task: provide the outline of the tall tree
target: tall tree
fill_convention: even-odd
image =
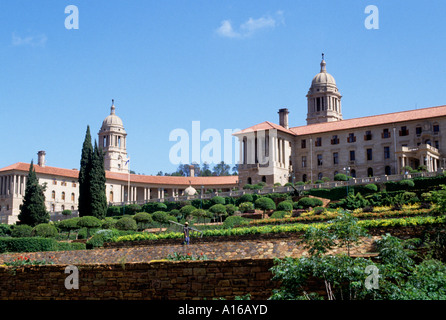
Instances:
[[[230,174],[229,169],[230,171],[230,166],[224,163],[224,161],[221,161],[221,162],[215,165],[213,169],[213,175],[218,176],[229,176]]]
[[[82,149],[80,165],[79,178],[79,195],[78,204],[79,216],[86,216],[92,214],[91,204],[90,183],[90,174],[93,154],[93,150],[90,131],[90,127],[88,125]]]
[[[95,141],[94,148],[91,161],[91,168],[89,176],[91,204],[91,215],[99,219],[101,219],[105,217],[107,209],[106,188],[105,186],[106,180],[104,165],[104,156],[102,150],[98,146],[96,140]]]
[[[44,192],[46,186],[39,185],[37,177],[33,165],[33,160],[31,162],[27,179],[25,193],[23,202],[20,206],[20,212],[18,216],[19,222],[21,224],[26,224],[32,226],[42,223],[47,223],[50,218],[49,213],[46,209]]]

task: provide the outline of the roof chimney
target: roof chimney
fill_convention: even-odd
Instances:
[[[190,177],[194,177],[195,176],[195,172],[194,169],[195,169],[194,165],[189,165],[190,173]]]
[[[46,152],[44,151],[39,151],[38,154],[38,165],[42,167],[45,167],[45,158]]]
[[[288,118],[288,116],[289,112],[287,108],[281,108],[283,109],[279,109],[279,122],[280,126],[285,127],[283,128],[289,129]]]

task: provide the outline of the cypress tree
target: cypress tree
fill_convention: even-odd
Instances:
[[[79,193],[78,204],[79,216],[85,216],[92,215],[92,210],[91,205],[92,201],[91,196],[90,175],[92,162],[93,153],[93,149],[91,139],[90,129],[88,125],[87,130],[83,144],[80,163],[79,180]]]
[[[41,223],[45,223],[49,222],[50,218],[49,212],[46,210],[44,193],[46,186],[39,185],[37,177],[33,165],[33,160],[31,162],[27,179],[25,193],[23,202],[20,206],[20,212],[18,216],[19,224],[24,224],[34,226]]]
[[[91,162],[90,181],[91,208],[91,215],[99,219],[103,219],[106,215],[107,207],[106,191],[105,186],[106,181],[104,165],[104,159],[102,151],[98,146],[95,139],[94,149]]]

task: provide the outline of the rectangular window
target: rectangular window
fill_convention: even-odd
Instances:
[[[419,136],[422,134],[422,128],[420,127],[416,127],[416,135]]]
[[[321,154],[317,155],[317,164],[318,166],[322,166],[323,164],[323,159]]]
[[[320,98],[316,98],[316,108],[317,112],[321,111],[321,103]]]
[[[388,146],[384,147],[384,159],[390,159],[390,148],[391,147]]]
[[[382,136],[383,139],[388,138],[390,138],[391,135],[389,129],[383,129]]]
[[[439,141],[437,140],[435,141],[434,142],[435,148],[438,149],[439,149]]]
[[[349,133],[347,140],[348,143],[351,143],[356,142],[356,138],[354,134],[355,133]]]
[[[339,157],[337,152],[336,152],[334,153],[333,154],[333,164],[336,165],[339,163]]]
[[[355,152],[356,151],[352,150],[350,152],[350,161],[355,161]]]
[[[400,132],[399,130],[399,135],[401,136],[405,136],[409,135],[409,131],[406,126],[402,126]]]
[[[302,168],[304,168],[308,165],[307,164],[306,156],[302,156]]]
[[[306,148],[306,140],[304,139],[302,140],[301,141],[301,148],[304,149]]]
[[[372,149],[367,149],[366,152],[367,160],[370,161],[372,160]]]
[[[439,134],[437,133],[441,130],[438,129],[440,129],[438,124],[434,125],[433,126],[433,130],[434,134]]]
[[[322,145],[322,139],[323,138],[320,137],[316,138],[315,145],[317,147],[323,146]]]
[[[372,135],[371,131],[366,131],[365,135],[364,136],[364,140],[368,141],[371,140],[372,140]]]
[[[339,139],[337,135],[333,135],[331,142],[332,146],[333,145],[339,144]]]

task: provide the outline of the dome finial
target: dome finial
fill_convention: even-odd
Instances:
[[[324,55],[325,56],[323,52],[322,54],[322,60],[320,66],[321,64],[321,71],[319,72],[326,72],[326,63],[324,59]]]
[[[113,100],[112,98],[111,114],[110,112],[111,115],[115,114],[115,113],[114,98]]]

